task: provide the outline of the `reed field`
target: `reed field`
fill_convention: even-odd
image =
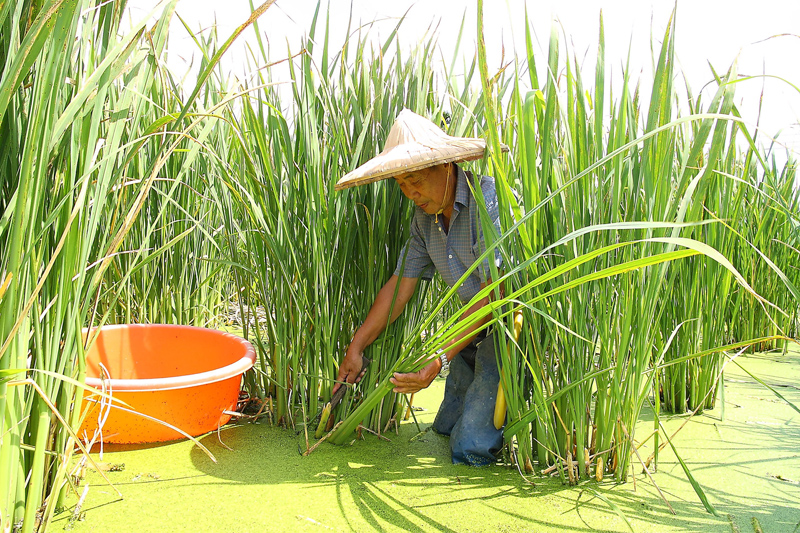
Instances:
[[[654,45],[652,81],[642,82],[627,68],[611,70],[621,59],[605,57],[602,17],[598,22],[596,63],[582,63],[555,25],[544,56],[535,51],[530,30],[526,50],[498,72],[489,71],[482,35],[483,1],[477,1],[478,28],[461,27],[461,35],[478,35],[477,53],[456,77],[456,59],[439,67],[436,40],[404,43],[402,23],[379,43],[365,26],[352,25],[343,48],[331,47],[324,5],[305,36],[275,49],[261,39],[249,50],[252,75],[244,81],[226,76],[220,60],[242,31],[270,17],[269,0],[232,35],[198,34],[199,76],[191,84],[164,66],[168,28],[179,23],[174,0],[158,6],[155,19],[122,25],[125,3],[88,0],[0,1],[0,471],[0,530],[43,531],[73,485],[71,471],[94,437],[75,433],[83,416],[84,328],[116,323],[167,323],[240,328],[259,356],[243,387],[265,404],[272,424],[307,433],[311,445],[345,349],[398,260],[414,210],[391,179],[334,193],[336,180],[380,152],[395,116],[405,107],[430,118],[452,135],[486,137],[489,157],[468,166],[475,173],[496,176],[503,232],[499,235],[485,215],[486,253],[503,257],[503,267],[477,299],[493,296],[482,314],[498,338],[507,459],[525,476],[555,473],[567,484],[610,478],[624,483],[639,460],[657,469],[658,450],[673,444],[658,420],[659,413],[696,413],[721,406],[722,374],[745,351],[783,350],[800,332],[800,188],[795,157],[740,115],[734,97],[741,78],[734,62],[700,80],[686,80],[676,68],[674,34],[678,13]],[[335,428],[326,440],[341,445],[365,430],[382,434],[408,412],[409,398],[391,392],[390,375],[423,368],[442,345],[465,328],[455,291],[436,279],[422,283],[407,310],[370,348],[368,373],[333,413]],[[652,404],[655,418],[651,434],[633,434],[642,409]],[[682,466],[708,511],[715,512],[686,464]],[[652,439],[653,457],[638,457],[635,447]],[[290,78],[273,75],[280,66]]]

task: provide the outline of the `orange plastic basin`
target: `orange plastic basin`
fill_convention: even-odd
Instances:
[[[100,391],[102,387],[100,362],[112,378],[106,381],[108,391],[115,397],[125,402],[134,410],[167,423],[195,436],[215,430],[231,418],[222,411],[235,409],[238,399],[242,374],[254,365],[255,353],[251,344],[242,338],[220,331],[187,326],[167,325],[115,325],[103,327],[86,355],[87,373],[86,383]],[[179,432],[134,413],[112,407],[102,428],[102,442],[129,443],[158,442],[184,438]],[[94,401],[94,406],[81,427],[79,434],[83,439],[84,430],[90,439],[98,425],[99,404]],[[85,399],[93,394],[87,389]]]

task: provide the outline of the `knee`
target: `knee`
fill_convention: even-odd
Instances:
[[[497,453],[501,450],[503,441],[502,431],[494,428],[493,422],[489,420],[486,424],[462,426],[451,435],[451,443],[452,460],[454,464],[466,464],[472,466],[485,466],[495,462]]]

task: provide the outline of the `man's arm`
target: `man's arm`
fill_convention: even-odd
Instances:
[[[394,392],[399,393],[414,393],[428,387],[440,372],[441,368],[441,361],[437,358],[418,372],[412,373],[395,373],[389,381],[395,385]],[[491,319],[491,312],[466,329],[448,342],[444,350],[449,362],[477,336],[478,330]],[[487,296],[474,304],[463,313],[461,317],[462,321],[488,304],[491,297]],[[491,279],[481,284],[481,289],[490,284]]]
[[[361,379],[362,356],[364,349],[377,339],[387,325],[399,317],[408,302],[414,294],[418,278],[399,277],[394,274],[380,290],[363,323],[355,333],[338,372],[337,381],[341,382],[354,383]],[[337,382],[331,392],[334,393],[342,385]],[[392,307],[395,290],[399,283],[396,299]]]

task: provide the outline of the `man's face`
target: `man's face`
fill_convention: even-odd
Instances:
[[[447,165],[439,165],[434,167],[429,167],[421,170],[399,175],[394,178],[400,187],[403,194],[429,215],[440,212],[444,207],[447,176]]]

